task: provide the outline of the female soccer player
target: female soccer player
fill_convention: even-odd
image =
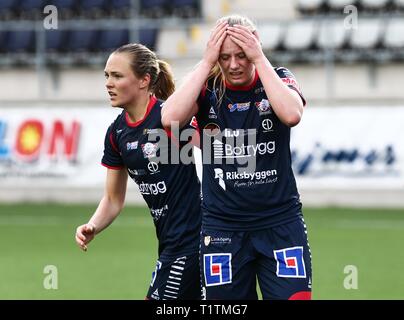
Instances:
[[[163,108],[162,119],[164,126],[168,128],[176,122],[183,126],[195,114],[201,131],[201,147],[203,157],[201,259],[201,270],[207,299],[257,299],[256,284],[257,279],[264,299],[311,299],[311,257],[295,179],[291,168],[290,141],[290,128],[298,124],[301,119],[305,102],[294,76],[286,68],[274,68],[263,53],[256,28],[248,18],[230,15],[219,20],[211,34],[203,58],[176,92],[168,98]]]
[[[76,242],[85,252],[89,242],[115,219],[124,205],[128,175],[136,182],[150,210],[156,229],[159,256],[146,299],[200,299],[201,293],[199,270],[199,237],[201,220],[200,207],[200,185],[194,164],[187,165],[173,161],[168,156],[168,161],[163,161],[165,156],[171,155],[172,148],[182,147],[179,143],[171,144],[170,131],[166,135],[161,123],[161,113],[162,101],[157,99],[166,99],[174,90],[174,82],[169,66],[166,62],[158,60],[154,52],[140,44],[128,44],[119,48],[110,55],[105,67],[106,86],[112,107],[124,108],[122,112],[110,126],[106,132],[104,154],[101,162],[107,169],[106,186],[104,195],[90,221],[78,227],[76,233]],[[160,133],[160,138],[168,138],[158,140],[155,136]]]

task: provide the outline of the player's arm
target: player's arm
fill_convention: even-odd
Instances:
[[[87,249],[87,245],[94,237],[98,233],[110,225],[123,208],[125,200],[128,175],[126,169],[123,168],[118,170],[111,169],[107,169],[107,175],[104,195],[95,212],[87,224],[78,227],[76,233],[76,242],[85,252]]]
[[[296,91],[292,90],[286,85],[275,71],[269,61],[265,56],[260,45],[259,38],[257,31],[252,32],[247,28],[243,26],[236,26],[232,27],[229,27],[228,33],[233,41],[241,47],[248,58],[255,66],[272,107],[278,118],[287,126],[292,127],[298,124],[301,119],[303,111],[303,102],[301,97]]]
[[[185,126],[198,111],[197,100],[208,77],[211,70],[217,62],[219,55],[221,46],[226,36],[227,21],[217,25],[212,32],[205,51],[203,59],[199,62],[191,73],[185,78],[180,86],[166,101],[162,109],[162,123],[165,128],[170,128],[172,122],[179,122],[180,127]]]
[[[304,108],[302,98],[297,92],[286,85],[275,71],[266,57],[264,57],[255,64],[260,78],[263,84],[266,93],[273,109],[278,118],[286,125],[290,127],[296,126],[300,122]]]

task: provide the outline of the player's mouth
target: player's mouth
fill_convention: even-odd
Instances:
[[[118,95],[111,91],[108,91],[108,93],[110,96],[110,100],[112,100],[116,98],[117,96]]]
[[[236,79],[238,79],[242,77],[243,73],[244,72],[230,72],[230,74],[231,78]]]

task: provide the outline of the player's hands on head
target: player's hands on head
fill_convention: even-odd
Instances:
[[[248,28],[244,26],[240,25],[235,25],[227,28],[226,34],[230,36],[231,40],[235,42],[244,52],[249,60],[253,63],[257,62],[260,58],[264,57],[264,53],[263,53],[259,37],[257,31],[252,31]]]
[[[216,24],[216,25],[212,31],[205,50],[204,57],[203,59],[209,64],[210,64],[212,68],[216,63],[218,60],[222,44],[227,35],[226,32],[228,25],[227,21],[223,21],[223,22]]]
[[[92,223],[88,223],[78,227],[76,230],[75,240],[78,245],[83,251],[87,251],[87,244],[94,238],[95,234],[95,227]]]

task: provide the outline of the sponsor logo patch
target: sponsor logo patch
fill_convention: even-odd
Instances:
[[[247,102],[245,103],[241,103],[229,104],[228,107],[229,111],[232,112],[236,111],[241,112],[249,110],[251,102]]]
[[[232,268],[231,264],[232,254],[204,254],[203,258],[204,268],[205,282],[206,286],[217,286],[227,284],[232,282]]]
[[[273,128],[273,122],[269,119],[264,119],[262,122],[262,127],[264,130],[264,132],[270,132],[274,131]]]
[[[215,139],[212,144],[213,144],[213,148],[214,158],[218,159],[223,158],[234,158],[254,157],[258,155],[273,154],[275,151],[275,141],[264,142],[253,145],[247,145],[243,144],[239,146],[235,146],[230,144],[224,143],[217,139]]]
[[[297,246],[295,247],[286,248],[284,249],[274,250],[274,256],[277,263],[277,269],[276,273],[278,277],[293,278],[306,278],[306,274],[305,265],[303,257],[303,246]]]
[[[214,169],[215,173],[215,179],[218,179],[219,184],[222,189],[225,190],[226,190],[226,186],[224,180],[223,181],[224,175],[223,170],[220,168],[216,168]]]
[[[148,184],[150,183],[145,183],[143,182],[138,185],[139,187],[140,193],[144,195],[157,195],[160,193],[164,193],[168,190],[164,181],[159,181],[161,182],[154,183]]]
[[[138,141],[133,141],[135,142],[127,142],[126,146],[128,151],[130,150],[134,150],[138,148]]]
[[[211,244],[218,244],[220,245],[231,244],[232,240],[231,238],[227,237],[219,237],[205,236],[204,241],[205,246],[209,246]]]

